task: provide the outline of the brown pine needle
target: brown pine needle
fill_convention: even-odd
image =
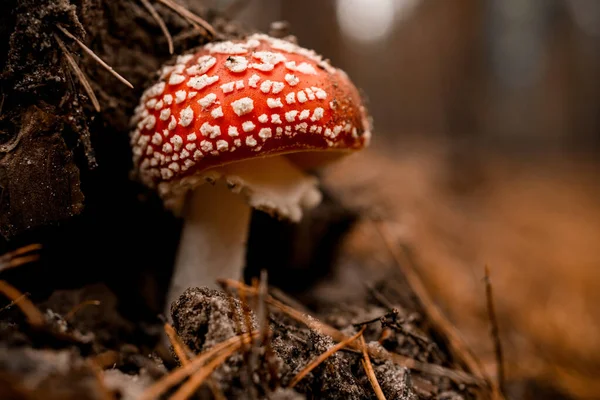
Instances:
[[[387,360],[410,369],[437,376],[444,376],[458,383],[472,384],[481,386],[486,384],[486,381],[469,373],[463,371],[450,369],[439,365],[422,362],[399,354],[389,352],[384,349],[378,348],[368,348],[369,353],[372,357],[383,360]],[[326,324],[311,316],[306,315],[274,299],[270,296],[266,296],[265,301],[285,314],[294,319],[306,325],[311,329],[328,336],[332,337],[334,341],[340,342],[346,340],[348,337],[340,331]],[[257,295],[256,290],[237,281],[233,280],[219,280],[218,282],[226,288],[233,288],[239,291],[244,291],[249,294]],[[362,351],[361,347],[351,342],[346,346],[354,350]]]
[[[178,384],[189,375],[193,373],[204,364],[207,360],[211,359],[222,351],[226,351],[232,347],[241,347],[242,343],[245,344],[249,343],[254,337],[258,336],[259,332],[255,331],[250,334],[244,334],[230,338],[216,345],[210,349],[198,355],[187,364],[176,369],[156,382],[144,391],[138,400],[151,400],[159,398],[165,392],[172,387]]]
[[[157,23],[166,38],[170,54],[174,54],[174,49],[173,40],[171,35],[164,21],[161,17],[156,10],[148,0],[140,0],[141,2]]]
[[[173,346],[175,352],[177,356],[180,361],[181,365],[185,365],[189,364],[189,358],[188,356],[191,352],[187,347],[181,340],[177,334],[175,330],[169,323],[164,323],[164,329],[172,346]]]
[[[159,2],[168,7],[188,21],[192,25],[197,28],[202,28],[213,37],[217,36],[216,32],[212,26],[206,21],[200,17],[190,11],[186,8],[178,4],[172,0],[158,0]]]
[[[292,388],[299,382],[309,373],[323,362],[334,354],[348,345],[362,335],[366,327],[367,326],[363,326],[361,330],[356,334],[340,342],[323,353],[316,358],[312,361],[301,371],[294,377],[288,386],[290,388]]]
[[[37,255],[31,255],[27,256],[14,258],[9,261],[5,263],[0,262],[0,272],[6,270],[19,267],[25,264],[31,263],[39,260],[41,256]]]
[[[242,347],[243,341],[239,341],[225,350],[213,359],[207,364],[196,371],[190,378],[174,395],[170,397],[170,400],[185,400],[192,396],[216,368],[217,368],[228,358],[236,352]]]
[[[486,264],[484,279],[486,295],[486,303],[491,327],[490,332],[494,348],[496,360],[497,374],[496,385],[492,385],[495,392],[496,398],[505,398],[505,383],[504,362],[503,349],[499,333],[498,321],[496,315],[493,297],[493,291],[488,267]]]
[[[265,343],[269,336],[269,325],[268,312],[267,305],[265,300],[267,295],[268,287],[268,276],[266,270],[261,270],[260,277],[257,288],[258,295],[257,297],[256,314],[259,325],[259,330],[261,331],[260,342]]]
[[[0,280],[0,292],[2,293],[16,304],[21,310],[32,327],[38,328],[44,325],[45,321],[43,315],[35,305],[26,297],[22,297],[22,293],[17,289],[4,280]]]
[[[86,307],[91,305],[96,306],[100,306],[101,302],[97,300],[86,300],[74,306],[64,317],[64,320],[67,321],[71,320],[77,312]]]
[[[488,383],[490,382],[489,377],[472,351],[462,337],[456,328],[444,315],[440,310],[431,297],[427,289],[407,258],[393,241],[385,223],[374,221],[374,224],[390,254],[406,279],[409,286],[419,300],[427,317],[435,329],[442,333],[448,338],[449,346],[451,353],[467,367],[469,372]]]
[[[368,378],[373,388],[378,400],[386,400],[383,392],[377,380],[370,358],[368,352],[368,348],[361,331],[361,335],[359,337],[360,345],[362,349],[363,357],[362,364],[364,368]]]
[[[39,244],[32,244],[19,248],[11,252],[6,253],[0,256],[0,272],[8,269],[15,268],[28,263],[34,262],[39,260],[40,256],[37,254],[27,254],[35,251],[39,250],[43,247]]]
[[[76,37],[63,27],[59,24],[56,24],[57,28],[64,34],[68,37],[75,41],[78,45],[96,61],[110,73],[114,76],[120,81],[133,90],[133,85],[118,73],[98,56],[89,48],[82,42]]]
[[[94,93],[90,84],[82,70],[81,70],[61,39],[54,33],[54,37],[66,58],[73,71],[81,83],[89,97],[96,111],[100,113],[101,108],[98,100]]]
[[[4,261],[9,260],[18,256],[20,256],[33,251],[41,250],[42,246],[41,244],[31,244],[19,248],[13,251],[6,253],[1,256],[0,257],[0,262]]]

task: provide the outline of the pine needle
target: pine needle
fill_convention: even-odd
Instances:
[[[504,360],[502,343],[500,339],[499,328],[493,298],[493,290],[488,266],[486,264],[485,269],[484,281],[486,296],[486,302],[491,328],[490,333],[494,347],[494,351],[496,360],[496,367],[497,369],[495,385],[493,385],[493,390],[495,391],[496,398],[500,399],[505,398],[505,379]]]
[[[4,280],[0,280],[0,292],[2,293],[17,305],[21,310],[27,319],[29,324],[34,327],[38,328],[44,325],[45,321],[43,315],[35,305],[26,297],[22,296],[22,293],[17,289]]]
[[[141,2],[157,23],[166,38],[170,54],[174,54],[174,49],[173,40],[171,35],[164,21],[161,17],[156,10],[148,0],[140,0]]]
[[[175,352],[181,364],[185,366],[185,365],[189,364],[189,359],[188,354],[191,354],[191,352],[187,347],[181,340],[177,334],[175,330],[169,323],[164,323],[164,329],[172,346],[173,346]]]
[[[102,303],[101,302],[97,300],[87,300],[80,303],[73,307],[70,311],[66,313],[63,320],[68,321],[74,317],[74,315],[82,309],[86,307],[91,305],[98,306]]]
[[[170,400],[185,400],[192,396],[216,368],[217,368],[228,358],[236,352],[242,347],[243,341],[239,341],[222,352],[207,364],[196,371],[190,378],[174,395],[170,397]]]
[[[178,384],[189,375],[193,373],[207,361],[218,355],[221,352],[225,352],[232,347],[240,347],[244,344],[250,343],[253,338],[259,335],[259,331],[255,331],[250,334],[244,334],[230,338],[216,345],[210,349],[198,355],[187,364],[176,369],[156,382],[144,391],[138,400],[151,400],[156,399],[172,387]]]
[[[447,319],[433,300],[418,274],[415,270],[410,260],[394,243],[385,223],[373,221],[375,226],[389,252],[405,278],[409,286],[415,294],[421,304],[428,319],[435,329],[440,332],[448,339],[450,352],[463,364],[467,366],[468,371],[489,384],[492,381],[482,367],[479,361],[453,324]]]
[[[172,0],[158,0],[159,2],[168,7],[188,21],[191,24],[198,29],[203,29],[213,37],[217,36],[216,32],[212,26],[206,21],[200,17],[190,11],[186,8],[178,4]]]
[[[96,111],[100,113],[101,108],[98,100],[94,93],[90,84],[82,70],[81,70],[61,39],[54,33],[54,37],[66,58],[73,71],[81,83],[89,97]]]
[[[446,377],[458,383],[472,384],[481,386],[486,384],[486,381],[460,370],[455,370],[438,365],[419,361],[402,355],[390,352],[380,348],[368,348],[369,353],[372,357],[383,360],[387,360],[410,369],[416,370],[433,375]],[[294,319],[306,325],[311,329],[328,336],[332,337],[335,341],[340,342],[346,340],[348,337],[340,331],[331,326],[324,323],[313,317],[298,311],[274,299],[270,296],[266,296],[265,300],[268,304],[278,309],[285,314]],[[234,288],[239,291],[244,291],[249,294],[257,295],[257,291],[250,287],[234,280],[217,280],[221,285],[227,288]],[[355,350],[362,351],[361,347],[351,342],[346,346]]]
[[[362,348],[363,357],[362,364],[364,368],[368,378],[373,388],[378,400],[386,400],[385,396],[377,380],[370,358],[368,352],[368,348],[364,338],[361,331],[361,335],[359,337],[360,344]]]
[[[30,256],[18,257],[14,258],[5,263],[1,262],[0,263],[0,272],[6,270],[19,267],[19,266],[37,261],[41,258],[40,257],[39,255],[28,255]]]
[[[96,61],[103,67],[107,70],[120,81],[133,90],[133,85],[118,73],[98,56],[89,48],[82,42],[76,37],[63,27],[59,24],[56,24],[57,28],[64,34],[68,37],[75,41],[78,45]]]
[[[39,260],[40,255],[34,254],[27,254],[39,250],[42,248],[41,244],[31,244],[26,246],[21,247],[13,251],[3,254],[0,258],[0,272],[7,269],[14,268],[27,263]]]
[[[359,338],[363,333],[366,327],[367,326],[363,326],[363,328],[356,334],[344,340],[333,346],[312,361],[301,371],[294,377],[288,386],[290,388],[292,388],[299,382],[309,373],[323,362],[334,354]]]

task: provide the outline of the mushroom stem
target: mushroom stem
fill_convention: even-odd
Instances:
[[[245,265],[246,245],[252,207],[261,210],[274,216],[294,222],[300,221],[304,210],[315,207],[321,200],[317,179],[305,173],[285,157],[275,156],[228,164],[206,172],[205,176],[215,180],[215,184],[202,184],[189,193],[184,206],[183,215],[185,220],[172,279],[167,299],[166,310],[168,315],[171,303],[189,287],[206,287],[217,288],[216,280],[220,278],[234,279],[238,280],[242,278]]]
[[[176,261],[167,298],[166,310],[169,311],[171,303],[177,299],[188,287],[203,287],[218,288],[216,280],[220,278],[241,279],[245,262],[246,244],[251,213],[251,206],[247,205],[242,197],[231,192],[223,182],[219,181],[214,185],[204,184],[191,191],[186,201],[184,213],[184,222]]]

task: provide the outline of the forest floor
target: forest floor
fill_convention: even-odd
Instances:
[[[248,274],[256,276],[266,267],[268,279],[250,287],[228,287],[233,297],[203,289],[190,289],[174,304],[171,325],[159,317],[179,235],[180,221],[164,210],[158,198],[130,179],[129,118],[138,98],[161,64],[171,59],[167,39],[144,1],[118,0],[45,1],[11,0],[3,3],[0,18],[1,111],[0,116],[0,228],[2,252],[10,255],[0,259],[1,288],[8,298],[0,307],[0,399],[74,399],[149,398],[158,393],[185,399],[187,392],[210,398],[320,398],[473,399],[500,395],[493,378],[498,363],[488,349],[500,339],[487,334],[488,314],[482,280],[484,264],[490,267],[507,365],[506,391],[518,398],[534,398],[542,392],[559,399],[561,391],[592,399],[598,368],[598,320],[590,308],[597,296],[596,242],[598,214],[588,188],[590,175],[548,160],[531,169],[520,164],[491,159],[457,162],[438,149],[421,149],[387,156],[375,149],[353,158],[324,174],[325,201],[296,227],[279,223],[258,212],[253,215],[248,252]],[[169,29],[176,54],[213,39],[210,33],[161,2],[153,6]],[[235,37],[246,33],[235,24],[195,4],[193,11],[210,21],[221,37]],[[134,86],[131,91],[81,48],[72,36],[79,38]],[[481,364],[432,300],[442,305],[481,356]],[[260,243],[278,242],[277,251],[264,251]],[[31,252],[9,254],[26,245]]]

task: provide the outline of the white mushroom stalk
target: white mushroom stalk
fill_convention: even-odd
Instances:
[[[176,64],[162,68],[160,79],[144,93],[132,120],[136,127],[131,134],[134,168],[139,179],[150,188],[157,189],[167,208],[180,211],[185,220],[167,305],[190,286],[214,286],[217,278],[241,279],[244,266],[250,213],[252,207],[291,221],[299,221],[304,211],[318,204],[321,197],[315,178],[306,174],[305,170],[361,149],[368,144],[371,135],[368,117],[357,90],[344,72],[333,67],[314,52],[283,40],[257,34],[246,39],[207,44],[194,53],[178,57]]]
[[[184,224],[173,274],[167,298],[167,307],[189,287],[205,287],[218,288],[216,283],[219,278],[242,279],[245,265],[246,245],[252,208],[262,210],[275,216],[297,222],[302,218],[303,211],[314,207],[321,201],[321,194],[317,187],[317,180],[313,177],[305,174],[284,157],[276,156],[267,158],[251,160],[231,164],[206,172],[203,179],[210,182],[198,186],[189,192],[183,210]]]

